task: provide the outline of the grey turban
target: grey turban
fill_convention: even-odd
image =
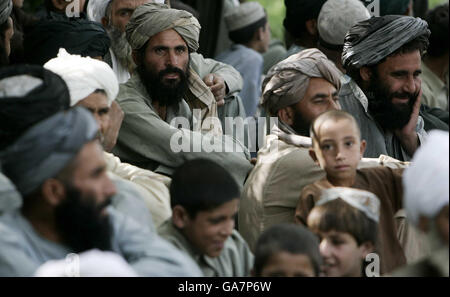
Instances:
[[[261,103],[271,115],[275,115],[281,109],[292,105],[300,101],[304,96],[308,87],[310,78],[323,78],[332,84],[339,90],[341,85],[340,78],[342,74],[330,60],[318,49],[313,48],[301,51],[297,54],[293,55],[274,66],[270,69],[263,83],[263,93]]]
[[[77,107],[65,112],[60,112],[40,122],[31,128],[26,132],[12,145],[0,153],[0,161],[2,165],[3,172],[15,185],[18,191],[24,196],[29,194],[36,190],[46,179],[54,177],[75,157],[83,146],[97,136],[98,126],[95,120],[89,111],[81,107]]]
[[[375,17],[358,23],[352,27],[345,37],[345,42],[342,57],[342,63],[345,68],[351,66],[358,68],[375,65],[382,60],[393,53],[405,44],[421,36],[425,46],[428,46],[428,38],[430,34],[426,21],[421,19],[407,16],[400,16],[388,15],[390,16]]]
[[[131,17],[129,22],[126,27],[126,37],[133,50],[137,50],[144,46],[151,37],[163,31],[171,29],[175,30],[185,41],[191,52],[197,51],[199,47],[199,43],[200,25],[198,21],[191,13],[181,10],[171,9],[165,4],[149,3],[140,6],[136,9]]]
[[[0,0],[0,25],[6,22],[8,19],[11,13],[13,6],[12,0]]]

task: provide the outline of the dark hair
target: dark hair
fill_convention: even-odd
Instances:
[[[9,60],[8,56],[6,52],[6,44],[5,42],[6,38],[6,34],[5,34],[8,29],[10,29],[11,25],[8,18],[4,23],[0,24],[0,66],[8,65],[9,64]]]
[[[195,218],[196,214],[200,211],[206,211],[214,209],[222,205],[227,202],[240,197],[240,193],[238,185],[230,173],[226,171],[223,167],[212,161],[204,159],[195,159],[197,160],[188,161],[178,168],[173,175],[170,187],[171,203],[172,208],[178,205],[183,206],[191,218]]]
[[[418,50],[422,57],[427,49],[429,43],[428,38],[426,34],[420,36],[403,45],[398,49],[378,62],[374,65],[365,65],[375,71],[378,65],[386,61],[388,57],[393,57],[398,55],[411,53]],[[350,64],[348,64],[346,68],[346,74],[350,76],[359,86],[362,81],[360,74],[360,68],[355,67]]]
[[[427,55],[434,57],[438,57],[443,55],[449,51],[449,36],[448,38],[449,30],[449,4],[447,3],[442,5],[441,5],[428,12],[426,19],[429,28],[431,32],[431,35],[429,39],[430,43],[427,51]]]
[[[264,231],[257,241],[255,250],[254,271],[256,276],[260,276],[266,264],[273,255],[280,252],[287,252],[293,254],[302,254],[307,255],[314,269],[315,276],[319,276],[321,262],[322,260],[320,255],[318,238],[304,226],[291,224],[279,224],[271,227]]]
[[[262,27],[264,31],[267,23],[267,15],[254,23],[247,26],[243,28],[229,32],[229,36],[230,40],[237,44],[246,44],[250,42],[253,38],[254,37],[256,32]]]
[[[321,9],[326,0],[285,0],[286,12],[285,18],[283,22],[284,28],[295,38],[301,38],[304,33],[307,32],[306,25],[306,21],[313,19],[317,19],[319,15]]]
[[[349,233],[354,237],[358,245],[358,246],[366,242],[370,242],[375,246],[377,241],[378,223],[369,218],[361,211],[351,206],[340,198],[319,206],[315,206],[308,217],[307,223],[310,229],[324,232],[335,231]],[[310,216],[313,211],[316,212],[314,216]]]

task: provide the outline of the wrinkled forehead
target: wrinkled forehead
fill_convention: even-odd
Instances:
[[[130,9],[135,10],[138,6],[149,3],[153,3],[155,1],[151,0],[112,0],[112,8],[113,12],[114,12],[121,9]]]

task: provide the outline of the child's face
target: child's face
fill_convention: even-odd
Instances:
[[[360,140],[358,132],[353,122],[347,119],[343,119],[336,121],[331,119],[324,121],[317,131],[317,140],[314,145],[314,151],[311,153],[314,160],[327,172],[327,177],[336,180],[345,180],[354,176],[358,164],[362,157],[365,147],[365,142]]]
[[[183,231],[184,234],[192,245],[198,249],[201,254],[204,254],[210,257],[215,257],[219,256],[224,246],[225,242],[232,233],[235,225],[235,217],[238,211],[239,199],[234,199],[210,211],[201,211],[197,213],[194,219],[187,217]]]
[[[320,239],[319,249],[323,260],[323,264],[321,268],[321,272],[323,276],[332,277],[356,277],[361,276],[362,268],[362,264],[368,252],[366,245],[358,246],[356,240],[351,234],[332,230],[328,232],[316,232]]]
[[[261,277],[314,277],[315,275],[314,268],[309,257],[304,254],[293,254],[284,251],[280,251],[272,255],[269,259],[266,264],[263,268],[261,272]]]

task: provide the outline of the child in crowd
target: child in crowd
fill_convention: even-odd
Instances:
[[[221,277],[242,277],[249,276],[253,263],[254,258],[246,242],[234,228],[235,220],[238,210],[240,193],[238,185],[230,174],[221,166],[211,161],[202,158],[187,162],[177,169],[172,178],[170,189],[172,213],[172,217],[165,222],[159,227],[158,232],[161,236],[186,253],[197,263],[205,276],[210,277],[216,276]]]
[[[304,188],[297,205],[295,217],[296,222],[307,225],[307,218],[309,213],[321,196],[322,190],[335,187],[350,187],[365,190],[375,194],[380,200],[380,229],[377,249],[380,254],[381,264],[381,272],[386,273],[406,263],[405,255],[397,236],[397,228],[394,218],[395,213],[402,208],[402,175],[403,169],[393,169],[385,167],[380,167],[357,169],[358,164],[364,153],[366,143],[361,138],[360,130],[353,116],[343,111],[333,110],[324,113],[315,119],[311,127],[310,133],[313,146],[310,152],[311,157],[320,167],[326,171],[326,177]]]
[[[252,271],[252,275],[258,277],[310,277],[319,276],[321,261],[319,249],[319,243],[316,236],[306,228],[302,226],[291,224],[279,224],[271,227],[262,233],[256,244],[255,253],[255,263]]]
[[[350,188],[338,187],[328,189],[323,191],[320,199],[310,213],[307,219],[307,222],[310,229],[320,237],[320,252],[323,260],[323,264],[321,268],[321,275],[331,277],[360,277],[366,275],[364,270],[366,257],[368,254],[374,252],[377,238],[377,232],[379,217],[379,211],[380,201],[375,195],[369,192]],[[379,269],[374,262],[374,273],[379,274]]]

